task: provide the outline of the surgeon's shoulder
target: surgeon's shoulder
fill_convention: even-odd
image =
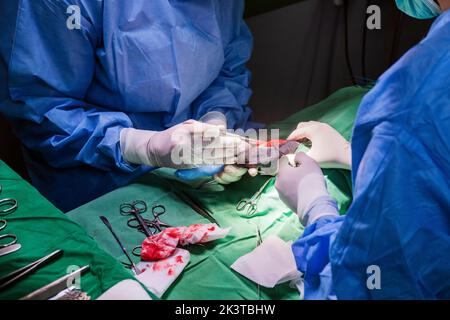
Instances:
[[[431,27],[429,32],[427,36],[420,44],[426,44],[433,47],[435,52],[438,54],[443,54],[445,49],[446,53],[450,47],[450,10],[448,10],[436,19],[436,20]]]
[[[429,36],[435,36],[439,35],[448,37],[450,34],[450,10],[448,10],[442,14],[437,18],[433,24],[430,29]]]
[[[221,0],[214,0],[217,14],[217,17],[219,17],[221,23],[230,26],[228,27],[238,24],[243,20],[244,10],[244,1],[236,0],[223,1]]]

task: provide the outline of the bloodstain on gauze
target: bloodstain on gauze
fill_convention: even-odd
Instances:
[[[168,228],[159,233],[160,234],[153,235],[145,239],[142,244],[141,257],[142,261],[155,261],[164,259],[170,257],[175,251],[178,245],[184,246],[190,244],[202,243],[225,237],[229,230],[230,229],[222,229],[214,224],[195,224],[188,227],[184,227]]]

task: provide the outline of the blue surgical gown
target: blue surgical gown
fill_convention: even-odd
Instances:
[[[378,83],[363,100],[356,119],[352,142],[354,200],[345,217],[325,218],[307,228],[304,235],[293,246],[298,268],[305,273],[305,298],[320,299],[336,297],[340,299],[450,299],[450,293],[450,10],[436,20],[426,38],[405,55],[381,77]],[[379,289],[368,286],[367,283],[379,285]]]
[[[0,2],[0,27],[2,31],[0,53],[1,84],[0,111],[9,118],[24,147],[27,165],[33,182],[42,193],[63,210],[68,210],[111,190],[128,183],[152,168],[130,165],[124,162],[119,149],[119,132],[124,128],[162,130],[191,118],[196,119],[210,111],[216,110],[226,114],[229,127],[245,127],[251,113],[247,105],[251,92],[249,88],[250,73],[245,65],[251,54],[252,37],[242,18],[244,5],[244,0],[132,0],[9,0]],[[69,5],[77,5],[81,14],[81,30],[66,28],[67,21],[75,11],[68,9]]]

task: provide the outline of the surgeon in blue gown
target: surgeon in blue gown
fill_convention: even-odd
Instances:
[[[170,140],[170,129],[179,124],[188,128],[193,124],[184,122],[211,114],[220,114],[227,128],[246,128],[251,114],[247,105],[251,92],[249,88],[250,75],[245,65],[251,55],[252,37],[243,20],[244,1],[240,0],[151,0],[120,1],[116,0],[9,0],[0,2],[0,110],[11,122],[15,133],[22,142],[27,166],[33,183],[43,194],[62,210],[67,211],[131,181],[158,166],[173,167],[158,152],[163,143]],[[244,172],[240,171],[222,179],[224,183],[237,180]],[[154,146],[153,154],[145,154],[143,148],[148,145]],[[160,145],[148,143],[154,136]],[[76,19],[78,11],[81,19]]]
[[[304,273],[305,299],[450,299],[450,62],[450,1],[417,0],[413,1],[397,0],[398,7],[413,17],[430,18],[438,16],[427,37],[407,53],[381,77],[376,85],[363,100],[357,116],[349,153],[349,144],[333,129],[326,125],[312,122],[300,124],[290,139],[311,138],[313,147],[309,153],[296,155],[297,168],[290,166],[286,161],[282,161],[276,185],[283,200],[296,212],[306,227],[303,235],[292,246],[299,270]],[[317,163],[331,166],[337,163],[343,168],[352,166],[354,200],[345,217],[339,216],[336,203],[328,194],[323,175]]]

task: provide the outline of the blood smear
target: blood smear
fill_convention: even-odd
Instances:
[[[168,237],[175,238],[179,238],[181,234],[180,235],[180,230],[177,228],[168,228],[165,233]]]
[[[259,147],[277,147],[286,143],[287,143],[287,140],[280,139],[278,140],[260,141],[259,141],[255,144]]]
[[[164,259],[171,256],[175,251],[178,245],[184,245],[207,242],[216,239],[223,238],[228,233],[229,229],[221,230],[221,228],[216,225],[208,224],[195,224],[187,227],[167,228],[160,233],[149,237],[144,240],[142,244],[141,257],[142,261],[155,261]]]
[[[160,271],[162,267],[158,262],[155,262],[153,265],[152,270],[155,271]]]

